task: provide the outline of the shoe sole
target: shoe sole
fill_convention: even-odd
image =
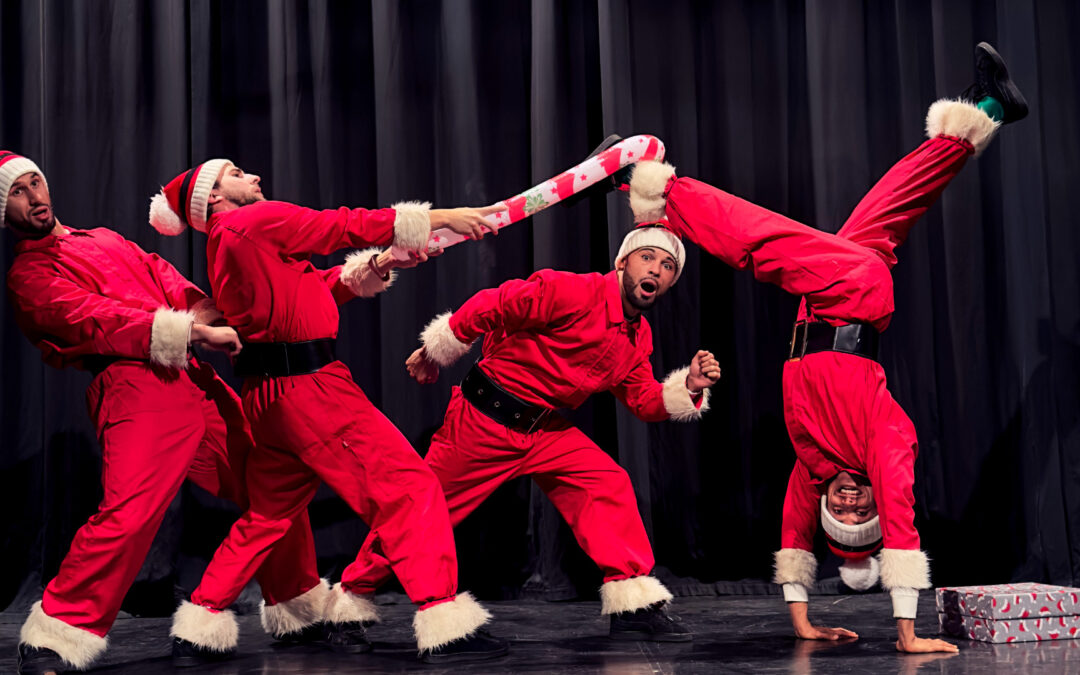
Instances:
[[[458,653],[446,655],[433,655],[429,654],[421,657],[420,659],[423,663],[435,665],[466,662],[491,660],[505,656],[509,653],[509,645],[499,650],[490,652],[474,652]]]
[[[610,639],[620,641],[637,641],[660,642],[689,642],[693,640],[693,634],[657,634],[644,631],[629,631],[625,632],[613,633],[609,635]]]
[[[1028,106],[1025,98],[1010,77],[1007,67],[1002,57],[992,46],[985,42],[980,42],[976,49],[980,59],[984,58],[989,59],[995,66],[995,83],[1012,102],[1017,114],[1009,119],[1010,123],[1025,118],[1028,113]],[[1003,106],[1009,101],[1001,101]]]

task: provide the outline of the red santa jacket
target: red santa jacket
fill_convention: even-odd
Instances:
[[[44,362],[56,367],[72,366],[83,368],[86,355],[99,355],[151,361],[174,367],[186,364],[189,333],[193,315],[178,310],[189,310],[207,299],[204,293],[156,254],[149,254],[111,230],[100,228],[86,231],[68,228],[69,234],[17,242],[15,259],[7,276],[8,291],[14,306],[17,323],[32,343],[42,350]]]
[[[372,249],[349,256],[345,264],[326,270],[317,269],[308,259],[314,254],[327,254],[343,248],[389,244],[395,238],[397,215],[394,209],[355,209],[315,210],[284,202],[264,201],[212,215],[208,222],[208,274],[218,307],[241,336],[251,342],[293,342],[336,337],[339,323],[338,305],[356,296],[370,296],[386,287],[367,267],[367,259],[378,252]]]
[[[529,403],[549,408],[578,408],[593,392],[610,391],[638,417],[646,421],[697,419],[707,408],[706,396],[693,400],[685,386],[688,367],[672,372],[662,384],[655,379],[649,359],[652,349],[651,329],[644,316],[630,323],[624,316],[617,274],[576,274],[542,269],[525,280],[510,280],[496,288],[480,291],[453,313],[440,316],[424,331],[423,339],[428,356],[441,365],[448,365],[465,353],[477,337],[485,335],[480,368],[507,391]]]
[[[842,470],[868,478],[874,490],[884,549],[919,550],[920,538],[914,524],[914,466],[917,454],[917,441],[914,429],[907,417],[897,418],[898,407],[882,405],[892,401],[881,365],[869,359],[835,352],[822,352],[805,356],[800,367],[785,366],[785,404],[789,418],[794,414],[793,408],[815,406],[814,415],[799,414],[792,438],[798,460],[790,477],[783,510],[782,547],[812,550],[812,540],[820,519],[820,497],[827,482]],[[858,415],[829,413],[836,391],[845,391],[844,409],[864,411]],[[894,443],[867,443],[874,433],[893,434]]]

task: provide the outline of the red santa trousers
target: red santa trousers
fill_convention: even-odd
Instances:
[[[783,377],[786,422],[797,456],[814,456],[821,451],[836,458],[862,454],[861,466],[849,467],[870,474],[871,481],[891,481],[895,497],[877,505],[886,548],[915,549],[920,545],[913,523],[912,475],[889,469],[888,462],[912,456],[917,449],[917,438],[912,422],[888,392],[884,372],[880,364],[864,357],[836,352],[820,352],[786,362]],[[937,199],[974,151],[971,142],[942,134],[927,141],[891,168],[861,201],[837,235],[875,251],[890,268],[896,263],[895,249],[905,241],[912,226]]]
[[[87,392],[88,409],[98,432],[102,453],[102,482],[104,495],[96,513],[78,530],[55,578],[46,587],[41,607],[46,615],[103,637],[114,621],[126,592],[137,575],[167,508],[186,477],[213,494],[247,505],[242,472],[253,443],[237,397],[209,366],[192,361],[187,371],[168,371],[137,362],[120,361],[110,366],[93,380]],[[312,534],[305,516],[296,523],[259,572],[258,578],[269,603],[298,596],[319,583]]]
[[[649,574],[654,564],[652,550],[643,525],[630,479],[626,472],[581,431],[557,415],[531,434],[513,430],[485,416],[464,399],[459,387],[454,387],[443,425],[434,436],[426,460],[443,486],[452,524],[456,526],[502,484],[520,476],[530,475],[567,521],[583,550],[600,568],[606,582]],[[341,584],[356,594],[373,593],[390,575],[391,562],[381,555],[383,532],[375,529],[369,536],[355,562],[344,571]]]
[[[344,364],[335,361],[314,374],[271,378],[251,378],[245,383],[243,399],[257,445],[248,462],[249,510],[236,522],[190,598],[193,604],[223,610],[232,603],[275,544],[304,513],[320,484],[324,481],[378,533],[378,549],[392,567],[413,603],[421,604],[453,597],[457,588],[456,551],[446,505],[438,480],[396,427],[366,398]]]

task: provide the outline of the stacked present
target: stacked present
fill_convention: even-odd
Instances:
[[[936,595],[940,632],[947,635],[995,643],[1004,643],[1075,638],[1080,636],[1080,589],[1033,583],[938,588]]]

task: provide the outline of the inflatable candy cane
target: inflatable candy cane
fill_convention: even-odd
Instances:
[[[665,152],[664,144],[657,138],[649,135],[636,135],[619,142],[562,173],[500,203],[506,206],[507,210],[489,214],[485,219],[498,230],[511,224],[525,219],[555,204],[583,191],[627,166],[641,160],[663,160]],[[458,234],[447,228],[440,228],[431,232],[428,248],[445,248],[467,240],[463,235]],[[408,258],[408,251],[394,247],[391,252],[399,261]]]

